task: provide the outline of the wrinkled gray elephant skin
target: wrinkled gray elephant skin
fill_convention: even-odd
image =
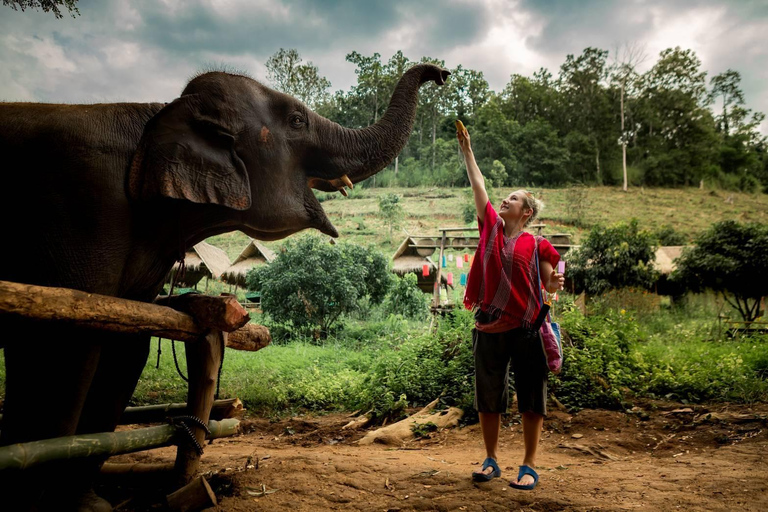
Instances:
[[[211,236],[237,230],[260,240],[274,240],[311,227],[331,236],[338,234],[310,189],[333,191],[371,176],[389,164],[406,144],[414,122],[418,88],[429,80],[442,84],[450,73],[434,65],[422,64],[410,68],[398,83],[386,113],[376,124],[360,130],[347,129],[314,113],[296,99],[266,87],[245,76],[217,72],[205,73],[189,81],[181,96],[170,103],[73,105],[0,102],[0,151],[4,186],[0,214],[5,243],[0,264],[0,280],[74,289],[147,302],[156,298],[169,271],[186,249]],[[95,333],[69,327],[3,319],[0,323],[0,343],[5,349],[6,389],[0,445],[82,433],[112,431],[133,392],[149,352],[148,336]],[[67,464],[52,479],[38,475],[30,493],[39,494],[45,485],[73,474],[85,481],[93,472],[93,463]],[[67,479],[67,492],[83,492],[74,479]],[[29,475],[17,480],[0,477],[6,485],[22,485]],[[0,493],[1,509],[9,494]]]

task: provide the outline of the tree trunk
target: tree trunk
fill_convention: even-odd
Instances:
[[[599,145],[598,147],[596,143],[596,173],[597,181],[598,185],[602,185],[602,182],[600,166],[600,160],[599,158],[600,154]]]
[[[623,190],[625,193],[628,189],[627,164],[626,161],[626,150],[627,146],[625,128],[624,96],[625,85],[622,80],[620,98],[621,118],[622,147],[623,169]]]

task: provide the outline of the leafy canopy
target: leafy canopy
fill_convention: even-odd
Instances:
[[[570,274],[577,288],[593,295],[598,295],[611,289],[632,287],[649,288],[658,279],[658,274],[651,263],[655,260],[654,234],[639,229],[637,219],[633,219],[628,223],[619,223],[609,228],[594,227],[581,247],[569,258]]]
[[[741,224],[730,220],[713,224],[710,229],[698,236],[693,247],[685,250],[677,262],[677,268],[672,277],[691,291],[698,292],[709,289],[721,294],[734,308],[738,310],[744,321],[752,321],[760,316],[759,305],[761,297],[768,295],[768,226],[756,223]]]
[[[381,303],[389,289],[392,278],[386,257],[371,249],[349,243],[329,244],[326,239],[315,235],[310,235],[289,240],[281,253],[268,265],[251,269],[246,276],[246,285],[248,289],[261,292],[263,311],[278,321],[292,324],[298,331],[313,334],[318,337],[327,335],[336,322],[345,314],[356,310],[360,301],[367,296],[373,304]]]
[[[15,10],[21,10],[22,12],[28,9],[42,10],[44,12],[53,12],[56,19],[61,19],[63,16],[60,9],[60,5],[64,7],[69,11],[73,18],[80,13],[76,6],[77,0],[3,0],[3,5],[8,6]]]

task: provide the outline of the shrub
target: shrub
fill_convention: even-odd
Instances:
[[[391,280],[387,258],[376,251],[352,244],[328,244],[325,239],[314,235],[289,240],[282,251],[270,264],[252,269],[246,276],[246,284],[249,290],[259,290],[262,294],[262,309],[275,321],[301,333],[312,333],[315,338],[326,337],[344,314],[354,311],[363,297],[368,297],[373,304],[380,303],[387,293]]]
[[[598,295],[610,289],[629,287],[650,288],[659,276],[652,264],[655,258],[655,248],[653,244],[653,236],[648,232],[639,230],[637,218],[627,223],[620,223],[608,228],[594,227],[583,244],[569,259],[571,276],[578,290],[584,290],[591,295]]]
[[[417,285],[418,279],[415,273],[409,273],[401,277],[396,277],[384,303],[385,309],[396,315],[401,315],[407,318],[416,319],[425,319],[429,312],[429,296],[423,293]]]
[[[699,292],[708,289],[720,294],[732,306],[739,312],[745,322],[753,321],[763,313],[759,310],[761,297],[768,295],[768,226],[758,223],[740,224],[734,221],[724,221],[713,224],[711,228],[697,237],[692,248],[687,248],[677,261],[677,268],[671,276],[672,281],[682,285],[692,292]]]

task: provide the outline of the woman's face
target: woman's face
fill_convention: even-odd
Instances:
[[[528,218],[532,212],[525,204],[526,193],[522,190],[518,190],[513,192],[502,201],[497,214],[507,223],[511,221],[513,226]]]

